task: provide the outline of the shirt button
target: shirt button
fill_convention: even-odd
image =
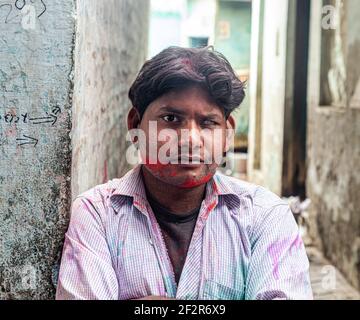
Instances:
[[[151,238],[150,237],[149,242],[152,246],[153,244],[153,242]]]

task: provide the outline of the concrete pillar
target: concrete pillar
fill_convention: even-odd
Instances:
[[[71,157],[70,145],[72,76],[75,23],[74,16],[74,2],[70,0],[55,0],[50,2],[37,1],[21,10],[15,6],[14,1],[8,1],[9,5],[0,7],[0,244],[0,298],[31,298],[42,299],[51,297],[54,291],[53,279],[56,272],[56,265],[67,220],[70,198],[70,179]]]
[[[126,126],[126,117],[130,104],[127,94],[130,86],[146,57],[147,49],[149,10],[149,0],[109,0],[105,1],[101,0],[91,1],[91,6],[87,0],[78,0],[76,44],[75,55],[75,76],[72,141],[73,149],[72,174],[72,193],[73,197],[95,185],[120,176],[129,168],[125,158]]]
[[[261,4],[260,0],[254,0],[253,5],[253,25],[250,79],[250,103],[249,162],[248,173],[251,181],[261,184],[280,195],[282,188],[282,172],[283,150],[284,122],[285,103],[287,96],[286,86],[287,72],[287,59],[290,54],[288,45],[289,29],[288,15],[289,11],[289,0],[279,0],[275,8],[271,2],[264,1],[263,18],[261,11]],[[262,126],[260,130],[255,126]],[[261,47],[262,53],[258,52]]]
[[[249,120],[248,151],[247,171],[249,179],[263,185],[263,177],[261,171],[261,158],[262,148],[261,144],[262,130],[261,122],[262,116],[262,105],[263,101],[262,90],[263,60],[264,10],[264,0],[253,0],[252,3],[251,50],[250,65],[249,92],[250,101]]]

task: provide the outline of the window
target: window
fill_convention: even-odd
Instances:
[[[190,42],[190,47],[197,48],[202,47],[206,47],[208,44],[209,37],[191,37],[189,38]]]

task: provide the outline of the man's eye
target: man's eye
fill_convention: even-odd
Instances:
[[[179,121],[179,118],[174,115],[168,115],[161,117],[167,122],[175,122]]]
[[[217,125],[217,122],[216,122],[212,120],[204,120],[203,123],[203,125]]]

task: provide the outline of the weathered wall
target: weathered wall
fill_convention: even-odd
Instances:
[[[54,295],[54,282],[61,244],[67,221],[70,197],[70,167],[71,157],[69,133],[71,122],[70,118],[72,83],[71,78],[73,63],[72,57],[75,22],[73,17],[74,9],[74,0],[34,1],[31,6],[22,8],[23,2],[9,0],[0,2],[0,299],[17,298],[47,299]]]
[[[286,67],[287,57],[289,54],[287,46],[288,28],[288,13],[289,5],[288,0],[277,1],[277,6],[274,6],[271,1],[264,1],[264,14],[263,25],[259,31],[259,26],[262,22],[259,16],[261,13],[259,0],[253,1],[253,18],[252,48],[259,47],[259,36],[263,32],[262,54],[256,49],[251,51],[250,84],[250,104],[249,158],[248,173],[250,180],[263,185],[280,195],[281,193],[284,123],[284,112],[286,93],[286,83],[287,71]],[[261,110],[261,116],[257,118],[259,103]],[[255,157],[258,157],[259,165],[256,165]],[[260,145],[260,150],[255,150],[256,145]],[[257,131],[256,126],[261,126],[261,130]],[[260,137],[256,136],[260,133]]]
[[[125,158],[126,138],[126,116],[131,103],[126,96],[130,86],[145,59],[147,52],[147,46],[149,15],[149,0],[109,0],[105,1],[101,0],[92,1],[78,0],[75,66],[75,78],[72,140],[73,150],[72,173],[72,193],[73,197],[95,185],[120,176],[129,168]]]
[[[312,226],[318,226],[310,230],[314,240],[319,239],[325,254],[335,265],[341,269],[354,286],[360,289],[360,162],[360,92],[356,91],[360,84],[360,70],[359,66],[360,44],[360,7],[358,1],[347,0],[340,15],[344,20],[335,27],[343,29],[324,31],[321,27],[321,2],[312,1],[311,41],[309,70],[308,119],[308,165],[307,186],[308,194],[312,201],[311,212]],[[321,32],[333,32],[341,36],[331,48],[338,55],[336,63],[345,63],[345,77],[346,97],[339,100],[337,96],[333,95],[334,104],[324,106],[320,104],[321,98],[321,88],[319,79],[325,79],[321,72],[328,72],[335,67],[332,61],[327,68],[319,68],[330,52],[321,52]],[[337,70],[342,69],[338,64]]]

